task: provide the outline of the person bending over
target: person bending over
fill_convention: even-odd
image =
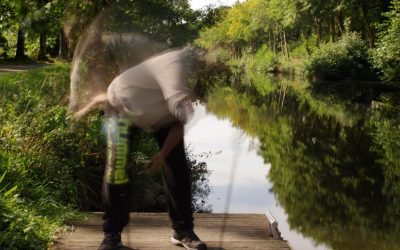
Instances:
[[[190,118],[193,112],[191,104],[192,94],[191,90],[187,85],[192,57],[191,48],[185,48],[165,52],[149,59],[136,66],[125,71],[114,79],[108,87],[107,92],[98,96],[85,108],[75,114],[75,118],[82,116],[99,103],[106,103],[107,147],[107,161],[103,186],[103,205],[105,210],[103,227],[104,237],[99,249],[105,250],[122,248],[121,233],[129,220],[129,199],[131,191],[127,167],[127,162],[129,151],[129,146],[134,139],[136,132],[141,129],[154,132],[160,150],[145,167],[145,171],[153,172],[162,167],[168,212],[172,224],[173,234],[170,241],[174,244],[183,246],[187,249],[197,249],[204,250],[208,248],[194,232],[193,215],[191,204],[192,199],[190,173],[183,142],[184,125]]]

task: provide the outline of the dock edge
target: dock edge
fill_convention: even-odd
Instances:
[[[274,216],[272,214],[268,209],[265,213],[266,219],[267,217],[268,225],[272,233],[273,239],[278,240],[283,240],[283,237],[282,239],[281,234],[278,228],[278,223]]]

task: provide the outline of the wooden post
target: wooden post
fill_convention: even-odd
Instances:
[[[272,214],[268,209],[265,214],[267,218],[268,224],[272,233],[273,239],[280,240],[282,240],[281,234],[278,228],[278,223]]]

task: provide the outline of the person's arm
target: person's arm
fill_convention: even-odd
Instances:
[[[166,139],[160,151],[160,152],[153,156],[151,160],[145,167],[145,172],[150,174],[155,172],[159,170],[165,163],[165,160],[171,152],[176,146],[183,138],[184,132],[184,127],[182,123],[178,121],[172,125],[172,126],[169,131]]]
[[[184,133],[184,129],[183,125],[179,122],[177,120],[172,126],[169,131],[166,139],[159,153],[162,158],[166,159],[171,152],[175,147],[183,138]]]

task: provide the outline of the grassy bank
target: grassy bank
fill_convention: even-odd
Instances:
[[[68,99],[70,65],[62,63],[58,63],[54,65],[24,72],[0,74],[0,245],[0,249],[46,249],[53,241],[59,232],[65,228],[65,221],[82,218],[80,211],[101,211],[101,187],[105,161],[105,139],[102,130],[102,114],[94,112],[87,118],[76,123],[72,123],[67,109]],[[144,165],[158,150],[157,143],[150,133],[142,133],[134,142],[135,151],[129,155],[129,168],[134,194],[131,201],[132,211],[144,211],[149,212],[166,211],[161,173],[150,176],[141,174]],[[209,173],[205,163],[197,160],[189,150],[188,160],[192,173],[193,205],[196,211],[209,211],[206,201],[210,190],[207,177]]]
[[[57,233],[64,228],[64,221],[82,217],[75,209],[83,195],[87,190],[80,188],[77,173],[74,169],[79,169],[89,165],[85,154],[96,148],[97,142],[81,140],[97,132],[94,128],[90,129],[87,125],[82,125],[80,129],[72,129],[68,121],[68,115],[65,105],[67,92],[69,85],[69,66],[65,64],[58,65],[21,73],[4,73],[0,75],[0,170],[0,245],[2,249],[45,249],[54,239]],[[88,145],[83,147],[77,145]]]

